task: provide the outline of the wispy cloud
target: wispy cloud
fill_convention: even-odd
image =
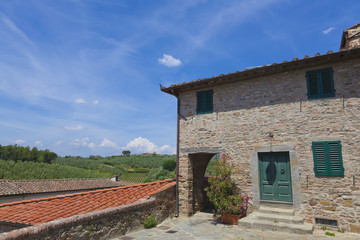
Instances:
[[[22,139],[18,139],[14,141],[16,145],[17,144],[24,144],[26,141]]]
[[[158,59],[158,61],[159,63],[164,65],[168,67],[176,67],[181,65],[183,63],[179,60],[181,59],[177,59],[172,56],[167,54],[163,54],[163,57]]]
[[[4,24],[13,32],[19,36],[28,43],[34,46],[34,44],[26,34],[11,21],[8,17],[3,14],[0,14],[1,19]]]
[[[329,27],[329,28],[321,32],[325,35],[326,35],[330,33],[331,31],[335,30],[335,27]]]
[[[85,128],[81,125],[76,125],[78,126],[65,126],[64,129],[68,131],[79,131],[84,129]]]
[[[99,101],[98,100],[94,100],[93,102],[95,105],[99,104]]]
[[[87,102],[82,98],[77,98],[74,102],[78,104],[84,104]]]
[[[42,145],[44,144],[40,141],[35,141],[35,146],[40,147],[44,146]]]

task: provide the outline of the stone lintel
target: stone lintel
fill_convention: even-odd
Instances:
[[[214,154],[225,152],[226,151],[222,148],[216,148],[208,147],[210,148],[204,147],[202,148],[190,148],[180,149],[181,152],[187,154],[197,154],[201,153]]]

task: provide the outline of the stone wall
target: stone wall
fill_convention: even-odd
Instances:
[[[349,29],[347,32],[347,37],[354,36],[349,39],[347,39],[346,45],[346,49],[351,49],[355,48],[360,47],[360,26],[355,27],[357,28]]]
[[[24,228],[6,233],[0,234],[0,240],[8,240],[12,239],[21,240],[32,240],[45,239],[52,240],[59,239],[63,240],[68,239],[107,239],[123,235],[130,231],[143,228],[143,223],[147,217],[151,215],[155,217],[159,223],[173,214],[175,210],[175,185],[159,193],[149,199],[143,199],[138,202],[113,208],[71,217],[33,226]]]
[[[360,226],[360,119],[360,60],[349,60],[341,63],[320,66],[313,68],[297,70],[225,84],[180,93],[181,108],[179,112],[187,118],[180,121],[180,157],[179,172],[180,210],[184,213],[191,213],[195,194],[198,190],[192,185],[193,175],[191,168],[191,162],[188,152],[198,149],[200,153],[205,149],[209,149],[208,153],[213,153],[212,149],[222,149],[232,157],[232,161],[236,166],[233,177],[239,185],[252,199],[251,204],[259,202],[259,194],[253,184],[258,172],[254,170],[252,159],[260,149],[270,151],[278,151],[275,149],[287,149],[291,155],[290,162],[292,173],[294,195],[298,196],[296,204],[297,213],[305,217],[306,221],[314,223],[316,217],[337,219],[340,229],[356,231]],[[313,167],[312,142],[321,140],[341,140],[343,163],[345,170],[345,177],[315,177]],[[311,100],[307,100],[307,84],[305,75],[307,71],[320,69],[332,66],[336,94],[334,98]],[[196,114],[196,91],[213,89],[214,112],[210,114]],[[269,137],[269,133],[273,133],[273,138]]]

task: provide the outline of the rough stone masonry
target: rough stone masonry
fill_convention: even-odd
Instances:
[[[258,156],[258,152],[289,152],[290,160],[293,197],[293,204],[297,214],[305,218],[307,222],[315,224],[315,218],[330,219],[337,220],[339,229],[347,231],[360,232],[360,85],[360,48],[323,55],[317,54],[314,58],[295,59],[291,62],[268,66],[247,71],[172,86],[162,91],[178,95],[180,103],[179,152],[179,196],[181,213],[190,215],[205,206],[202,178],[208,161],[217,152],[229,153],[235,166],[233,177],[244,193],[251,197],[250,203],[255,210],[260,206]],[[315,176],[312,146],[312,141],[341,141],[344,176]],[[306,72],[325,68],[332,68],[335,93],[335,97],[308,100]],[[197,114],[197,91],[213,90],[213,113]]]

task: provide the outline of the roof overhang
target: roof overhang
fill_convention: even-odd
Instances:
[[[172,85],[168,87],[161,87],[161,91],[170,94],[178,93],[196,89],[201,89],[217,85],[246,80],[258,77],[264,76],[291,71],[299,69],[315,67],[321,65],[329,64],[339,62],[356,58],[360,58],[360,48],[357,48],[333,53],[330,50],[327,54],[321,55],[318,53],[313,57],[306,56],[302,59],[295,58],[289,62],[285,61],[281,63],[274,63],[270,65],[266,65],[250,69],[246,69],[243,71],[238,71],[234,73],[224,74],[214,77],[202,79],[197,80],[183,83]]]

